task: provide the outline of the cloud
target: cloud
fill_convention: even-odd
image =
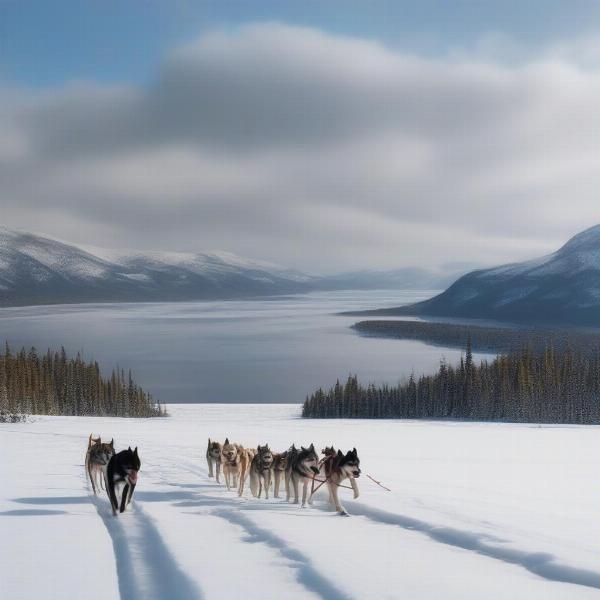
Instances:
[[[434,59],[391,50],[375,42],[329,34],[312,29],[270,23],[205,33],[195,42],[169,54],[148,86],[109,86],[81,82],[48,91],[6,90],[0,93],[0,175],[4,224],[98,245],[189,250],[220,248],[313,271],[442,263],[451,260],[493,262],[522,259],[551,249],[574,232],[597,222],[597,191],[600,187],[600,73],[571,59],[581,46],[590,57],[597,47],[590,41],[554,46],[538,60],[509,65],[460,53]]]

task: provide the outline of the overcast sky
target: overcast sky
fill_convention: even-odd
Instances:
[[[97,246],[198,251],[220,249],[317,273],[362,268],[391,268],[411,265],[436,266],[451,262],[491,264],[524,259],[551,251],[573,234],[600,221],[600,2],[567,2],[299,2],[40,2],[0,0],[0,224]]]

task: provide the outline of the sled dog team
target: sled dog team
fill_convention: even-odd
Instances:
[[[329,446],[322,450],[322,459],[318,456],[313,444],[306,448],[302,446],[298,449],[293,445],[286,451],[279,453],[272,452],[268,445],[260,446],[253,450],[231,442],[227,438],[223,444],[209,439],[206,455],[210,477],[215,477],[219,483],[222,470],[227,490],[237,490],[239,496],[243,496],[245,483],[248,478],[251,492],[254,497],[260,498],[263,492],[266,499],[273,483],[273,496],[279,498],[282,476],[285,482],[286,502],[293,496],[293,503],[299,503],[299,488],[302,484],[302,507],[312,503],[313,494],[323,485],[327,485],[330,502],[340,514],[347,514],[339,500],[339,487],[349,487],[342,482],[349,481],[354,497],[358,498],[359,492],[356,480],[360,475],[360,461],[355,448],[345,454]],[[113,514],[122,513],[130,503],[136,486],[141,465],[137,447],[116,452],[113,439],[110,443],[102,442],[101,437],[95,438],[90,433],[85,459],[85,470],[95,496],[99,489],[105,489],[109,498]]]
[[[354,494],[354,498],[358,498],[359,492],[356,480],[360,475],[360,461],[355,448],[345,454],[330,447],[324,448],[320,459],[313,445],[297,449],[294,444],[286,451],[279,453],[272,452],[268,445],[258,445],[256,449],[246,448],[239,444],[231,443],[228,438],[222,444],[209,438],[206,455],[210,477],[215,477],[219,484],[221,470],[228,490],[237,490],[239,496],[243,496],[246,479],[249,479],[250,490],[254,497],[260,498],[264,489],[264,497],[268,498],[272,482],[274,498],[278,498],[283,476],[287,502],[293,496],[293,503],[299,503],[299,488],[302,484],[302,506],[312,503],[312,495],[323,485],[327,485],[329,493],[329,500],[340,514],[347,514],[339,500],[339,487],[349,487],[342,482],[348,481]]]
[[[137,483],[138,475],[141,466],[137,446],[133,451],[130,447],[117,453],[114,447],[114,439],[109,443],[103,443],[100,437],[94,439],[90,433],[88,441],[88,446],[85,457],[85,469],[95,496],[100,488],[104,488],[107,492],[114,516],[119,512],[123,512],[130,503]]]

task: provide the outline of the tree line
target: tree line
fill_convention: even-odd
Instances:
[[[48,351],[42,355],[34,348],[13,353],[7,343],[0,357],[0,421],[17,421],[30,414],[141,417],[165,416],[167,411],[134,381],[130,371],[126,376],[123,370],[114,369],[109,377],[104,377],[97,362],[86,362],[79,353],[73,358],[68,358],[64,348],[59,351]]]
[[[600,333],[591,331],[544,327],[499,327],[480,325],[426,321],[384,320],[368,320],[355,323],[352,327],[362,335],[388,338],[417,340],[446,347],[464,349],[469,338],[474,351],[505,354],[517,351],[528,344],[537,352],[543,351],[550,344],[560,353],[568,347],[576,347],[586,352],[594,352],[600,343]]]
[[[497,356],[494,360],[474,363],[470,340],[458,366],[451,366],[442,361],[437,374],[418,377],[411,376],[396,386],[362,385],[354,374],[343,384],[338,382],[328,390],[319,389],[306,398],[301,416],[311,418],[353,418],[462,419],[466,420],[553,423],[600,424],[600,348],[590,351],[567,347],[558,351],[550,344],[540,351],[535,351],[528,345],[515,352]]]

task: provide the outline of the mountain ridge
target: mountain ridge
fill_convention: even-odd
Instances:
[[[268,262],[244,258],[223,250],[201,253],[162,251],[115,250],[86,245],[77,245],[37,234],[0,227],[0,306],[13,306],[37,304],[211,300],[256,297],[344,289],[440,289],[445,279],[456,277],[458,271],[438,272],[409,268],[386,271],[359,271],[329,276],[316,276]]]
[[[459,318],[489,319],[503,322],[584,326],[600,326],[600,225],[596,225],[575,235],[555,252],[542,257],[519,263],[512,263],[491,268],[474,270],[462,276],[439,295],[415,304],[384,310],[367,311],[362,314],[379,315],[408,315]]]

